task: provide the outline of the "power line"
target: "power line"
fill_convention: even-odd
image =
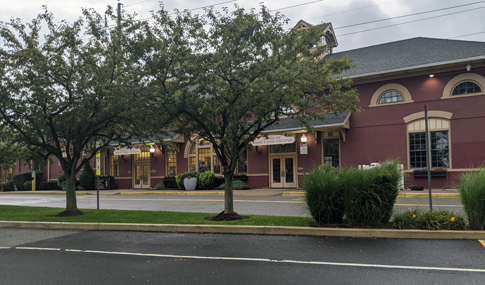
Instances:
[[[325,15],[312,18],[307,19],[307,20],[311,20],[325,17],[332,16],[345,13],[354,11],[368,8],[376,6],[378,6],[394,2],[402,1],[400,0],[394,0],[392,1],[391,1],[375,4],[367,6],[357,8],[343,11],[335,13]]]
[[[153,1],[151,0],[146,0],[142,1],[126,5],[122,5],[125,7],[127,7],[135,5],[146,2]]]
[[[339,35],[339,37],[366,32],[376,30],[390,27],[397,26],[410,23],[422,21],[437,18],[452,15],[476,10],[485,8],[485,6],[483,6],[481,7],[475,8],[461,11],[457,12],[450,13],[432,17],[405,22],[397,24],[389,25],[375,28],[353,32],[341,35]]]
[[[474,35],[481,34],[485,33],[485,31],[481,31],[483,32],[478,32],[464,35],[452,37],[450,39],[458,38]]]
[[[315,1],[299,4],[291,6],[289,6],[285,7],[272,10],[269,11],[271,12],[278,11],[287,9],[297,7],[306,5],[314,3],[324,1],[322,0],[319,0]]]
[[[430,13],[440,11],[452,9],[471,5],[482,3],[484,3],[485,1],[481,1],[477,2],[471,3],[455,6],[438,9],[427,11],[421,12],[405,15],[399,16],[383,19],[366,22],[355,24],[344,26],[333,28],[335,29],[339,29],[351,27],[368,24],[373,23],[390,20],[413,16],[418,15]]]

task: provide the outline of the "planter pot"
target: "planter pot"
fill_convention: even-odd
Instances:
[[[184,181],[184,186],[187,191],[192,191],[196,189],[197,185],[197,177],[191,177],[189,178],[185,178]]]

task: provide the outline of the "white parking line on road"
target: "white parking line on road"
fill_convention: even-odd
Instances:
[[[15,249],[33,250],[40,250],[55,251],[59,251],[62,249],[58,248],[45,248],[29,247],[15,247]]]
[[[328,262],[318,261],[281,260],[277,260],[264,258],[252,258],[230,257],[197,256],[181,255],[154,254],[144,253],[120,252],[89,250],[84,250],[66,249],[66,251],[73,252],[73,251],[85,253],[121,255],[133,256],[156,257],[180,259],[191,259],[214,260],[248,261],[259,262],[284,263],[300,264],[321,265],[355,267],[381,268],[392,269],[426,270],[441,271],[471,272],[485,273],[485,269],[461,268],[436,267],[414,266],[389,265],[373,264],[351,263]],[[57,250],[62,250],[57,248],[47,248],[25,247],[16,247],[16,249],[46,250],[50,251]]]

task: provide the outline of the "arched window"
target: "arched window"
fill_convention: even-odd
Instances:
[[[192,143],[189,149],[188,155],[189,163],[189,171],[196,171],[201,172],[208,171],[212,171],[216,174],[219,174],[221,170],[220,166],[220,162],[215,154],[213,150],[212,145],[209,141],[203,139],[199,139]]]
[[[467,81],[461,83],[455,87],[452,93],[452,95],[463,95],[468,94],[481,93],[482,91],[479,85],[473,82]]]
[[[485,95],[484,89],[485,87],[485,78],[479,74],[471,73],[464,73],[458,75],[454,77],[448,82],[443,90],[443,94],[442,99],[447,99],[460,98],[470,96],[478,96]]]
[[[431,168],[451,168],[451,155],[450,151],[451,147],[450,136],[450,120],[452,116],[452,113],[441,111],[428,111],[428,129],[429,147],[430,163]],[[419,112],[403,118],[405,122],[408,136],[408,161],[409,169],[418,169],[427,167],[426,145],[425,137],[426,135],[426,129],[424,116],[424,112]]]
[[[407,88],[400,84],[395,83],[391,83],[382,86],[375,91],[371,99],[369,107],[376,107],[390,105],[412,103],[413,101],[410,93]]]
[[[381,97],[379,101],[379,104],[383,104],[399,102],[403,102],[404,100],[403,96],[398,92],[396,91],[389,91],[384,94]]]

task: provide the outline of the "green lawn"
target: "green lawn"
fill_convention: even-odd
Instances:
[[[206,224],[229,225],[275,226],[294,226],[298,227],[307,226],[314,219],[306,217],[271,216],[255,215],[246,215],[251,218],[237,221],[221,222],[208,221],[203,218],[217,215],[214,213],[197,213],[175,212],[151,211],[108,210],[81,209],[86,215],[71,217],[47,217],[47,215],[53,215],[65,210],[62,208],[38,207],[16,206],[0,206],[0,221],[7,221],[70,222],[105,223],[130,223],[153,224]]]

